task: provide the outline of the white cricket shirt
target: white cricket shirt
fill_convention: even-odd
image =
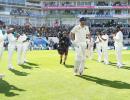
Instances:
[[[90,34],[89,27],[87,26],[82,27],[79,25],[76,26],[71,30],[72,31],[70,32],[75,34],[75,42],[82,43],[82,42],[86,42],[87,41],[86,36],[88,34]]]

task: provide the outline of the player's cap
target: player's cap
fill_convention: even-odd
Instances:
[[[86,21],[86,18],[82,17],[78,20],[81,21]]]

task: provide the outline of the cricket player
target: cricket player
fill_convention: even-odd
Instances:
[[[28,44],[29,45],[27,41],[28,41],[28,39],[26,35],[25,34],[21,34],[18,38],[17,42],[17,46],[18,58],[18,65],[21,65],[25,63],[26,56],[26,52],[28,48]]]
[[[27,61],[27,57],[26,59],[27,52],[29,48],[30,43],[30,39],[25,33],[26,39],[23,43],[23,49],[24,47],[23,52],[23,60],[25,64]]]
[[[115,42],[114,43],[116,55],[117,63],[117,67],[119,68],[123,66],[122,63],[122,56],[123,42],[123,32],[122,34],[120,26],[117,26],[117,33],[116,31],[114,35],[113,33],[113,38]]]
[[[7,34],[9,43],[8,46],[8,69],[14,69],[14,67],[12,65],[12,61],[13,53],[15,49],[16,45],[16,40],[17,40],[16,36],[17,37],[15,32],[14,34],[14,28],[9,28],[7,32],[8,36]]]
[[[104,64],[108,65],[109,64],[108,57],[108,43],[109,37],[105,31],[103,31],[101,37],[100,35],[101,43],[102,51],[104,58]]]
[[[101,62],[102,58],[102,50],[101,52],[102,48],[101,41],[100,35],[101,37],[101,33],[99,32],[97,32],[97,37],[95,43],[96,43],[96,47],[98,55],[98,62]]]
[[[93,51],[94,47],[93,49],[94,45],[94,41],[91,35],[91,34],[88,35],[87,44],[87,55],[91,61],[93,58]]]
[[[0,23],[0,60],[1,60],[4,49],[4,35],[2,31],[3,26],[3,22],[1,20]],[[4,74],[0,74],[0,78],[1,80],[4,76]],[[0,65],[0,67],[1,67],[1,66]]]
[[[74,70],[75,75],[82,75],[84,70],[86,58],[86,44],[87,46],[86,41],[87,34],[90,34],[89,27],[86,25],[85,24],[86,19],[83,17],[79,19],[80,23],[80,24],[75,26],[71,31],[70,35],[71,34],[72,43],[75,44],[76,44],[76,48],[75,49],[76,53],[76,57],[75,61]]]
[[[32,35],[33,31],[31,23],[28,22],[24,24],[26,25],[23,27],[25,27],[24,32],[24,37],[26,37],[26,39],[23,43],[23,57],[22,62],[26,63],[27,62],[26,55],[29,48],[30,42],[29,34],[31,33]]]
[[[2,30],[3,26],[3,22],[1,20],[0,23],[0,59],[1,59],[4,49],[4,35]]]

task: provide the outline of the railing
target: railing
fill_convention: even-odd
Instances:
[[[98,17],[103,19],[104,18],[130,18],[130,14],[119,14],[121,15],[117,14],[113,14],[105,15],[99,14],[98,16],[98,14],[86,15],[88,14],[84,15],[80,14],[76,16],[79,17],[87,17],[94,18],[98,18]]]
[[[75,9],[130,9],[130,6],[45,6],[47,7],[43,6],[42,7],[43,9],[52,10],[65,10],[70,9],[68,10]]]

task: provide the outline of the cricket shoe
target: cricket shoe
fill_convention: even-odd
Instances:
[[[123,67],[123,65],[121,64],[117,64],[118,69],[119,68]]]
[[[4,74],[0,74],[0,79],[2,79],[5,75]]]
[[[8,66],[8,67],[9,70],[13,70],[15,68],[12,66]]]

